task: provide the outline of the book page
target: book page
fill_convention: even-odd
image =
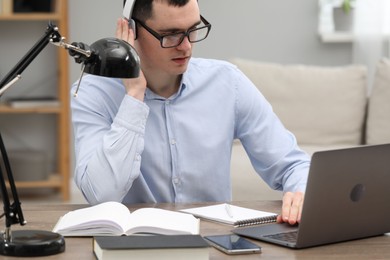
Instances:
[[[123,226],[130,222],[130,212],[126,206],[118,202],[106,202],[98,205],[69,212],[63,216],[57,224],[53,231],[63,234],[70,233],[73,235],[85,235],[99,233],[103,233],[120,235],[124,233],[124,229]]]
[[[150,233],[167,234],[165,235],[174,234],[199,234],[199,219],[198,219],[191,215],[183,213],[167,210],[155,208],[143,208],[135,211],[131,214],[130,221],[128,224],[127,230],[128,230],[127,234],[138,233]]]

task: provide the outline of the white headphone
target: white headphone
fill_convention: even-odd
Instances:
[[[122,14],[124,18],[128,21],[129,27],[131,27],[134,32],[135,38],[135,39],[137,38],[137,34],[136,29],[135,22],[132,18],[131,19],[134,6],[136,0],[126,0],[125,5],[123,9],[123,13]]]
[[[135,2],[135,0],[126,0],[125,5],[123,9],[123,17],[130,21],[132,16],[133,9]]]

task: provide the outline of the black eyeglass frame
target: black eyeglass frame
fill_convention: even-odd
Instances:
[[[190,43],[194,43],[199,42],[207,38],[209,33],[211,29],[211,24],[201,15],[200,14],[200,18],[204,25],[205,26],[190,29],[185,32],[177,32],[169,34],[163,35],[161,35],[149,27],[143,22],[135,18],[132,18],[137,25],[137,23],[140,25],[153,36],[158,40],[160,41],[160,46],[163,48],[173,48],[179,46],[183,41],[185,37],[187,37]],[[164,37],[170,37],[168,36],[179,35],[177,34],[182,34],[182,36],[180,40],[177,45],[167,47],[163,46],[163,41]],[[199,40],[194,41],[189,38],[189,36],[191,32],[203,29],[204,28],[208,28],[207,33],[206,33],[204,38]]]

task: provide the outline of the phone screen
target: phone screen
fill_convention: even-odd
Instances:
[[[211,245],[224,252],[228,254],[233,254],[256,253],[260,253],[261,251],[261,247],[244,238],[234,234],[229,234],[231,235],[224,235],[206,236],[204,237]]]

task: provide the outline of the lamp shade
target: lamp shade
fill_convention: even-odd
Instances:
[[[89,47],[92,52],[92,56],[85,61],[85,67],[84,72],[94,75],[117,78],[135,78],[139,76],[140,68],[140,60],[138,55],[134,48],[128,43],[126,41],[115,38],[104,38],[95,42]]]

